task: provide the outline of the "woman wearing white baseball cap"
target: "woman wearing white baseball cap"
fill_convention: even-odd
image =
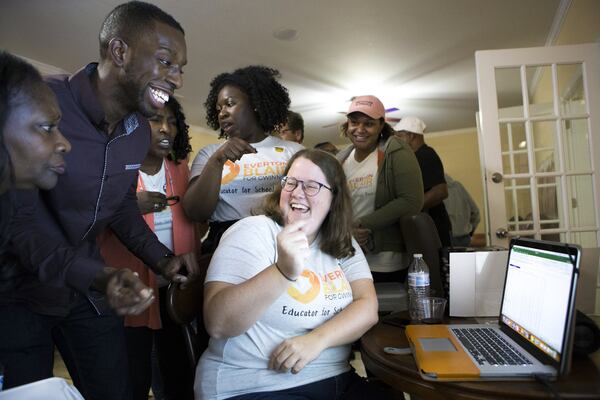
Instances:
[[[351,194],[355,221],[354,236],[365,252],[375,282],[404,282],[406,275],[407,260],[402,257],[403,242],[399,223],[402,216],[418,213],[423,206],[423,187],[420,169],[413,152],[408,146],[394,136],[394,130],[385,120],[385,107],[376,96],[356,96],[352,101],[347,114],[347,120],[342,126],[341,130],[343,135],[350,139],[353,144],[340,152],[337,157],[343,164]]]

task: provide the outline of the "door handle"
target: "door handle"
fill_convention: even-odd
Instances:
[[[502,227],[503,228],[498,228],[495,233],[497,237],[502,239],[508,237],[508,233],[509,233],[507,229]]]
[[[491,180],[495,183],[501,183],[503,180],[503,176],[501,173],[497,172],[496,172],[491,175]]]

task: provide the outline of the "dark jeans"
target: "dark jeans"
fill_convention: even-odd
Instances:
[[[153,330],[145,327],[126,327],[125,329],[129,368],[133,397],[134,400],[147,400],[149,396],[149,391],[151,384],[152,377],[151,362],[151,356],[153,340]]]
[[[190,368],[181,327],[173,322],[168,315],[165,304],[166,294],[166,287],[159,289],[161,320],[163,328],[158,330],[153,330],[145,327],[125,328],[131,380],[133,388],[134,400],[147,400],[152,378],[152,368],[151,358],[153,343],[156,348],[161,379],[164,399],[169,400],[193,400],[193,386],[195,371]]]
[[[24,305],[14,304],[0,305],[0,361],[4,366],[4,389],[14,387],[53,376],[53,357],[55,343],[58,348],[78,389],[86,399],[130,399],[129,376],[122,319],[112,315],[99,316],[85,298],[77,295],[69,313],[66,317],[47,316],[32,312]]]
[[[390,399],[394,397],[387,387],[368,382],[366,379],[359,377],[353,370],[343,374],[309,384],[283,390],[270,392],[262,392],[246,394],[230,398],[229,400],[335,400],[339,399],[350,400],[362,400],[366,399],[379,400]]]

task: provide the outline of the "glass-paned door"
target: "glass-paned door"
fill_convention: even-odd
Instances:
[[[576,243],[584,247],[600,247],[599,221],[600,215],[599,197],[600,182],[598,161],[600,150],[600,44],[584,45],[481,51],[476,54],[480,111],[479,116],[479,130],[486,189],[488,228],[488,238],[491,244],[507,246],[510,236],[532,237],[538,239]]]

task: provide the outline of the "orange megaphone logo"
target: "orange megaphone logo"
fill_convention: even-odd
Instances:
[[[300,279],[306,278],[311,286],[306,290],[302,291],[294,286],[290,286],[287,291],[290,296],[301,303],[306,304],[312,301],[319,294],[320,290],[320,281],[318,276],[313,272],[309,270],[305,269],[300,275]]]
[[[223,173],[221,182],[221,186],[229,183],[239,174],[240,170],[240,165],[236,164],[230,160],[227,160],[223,168]]]

